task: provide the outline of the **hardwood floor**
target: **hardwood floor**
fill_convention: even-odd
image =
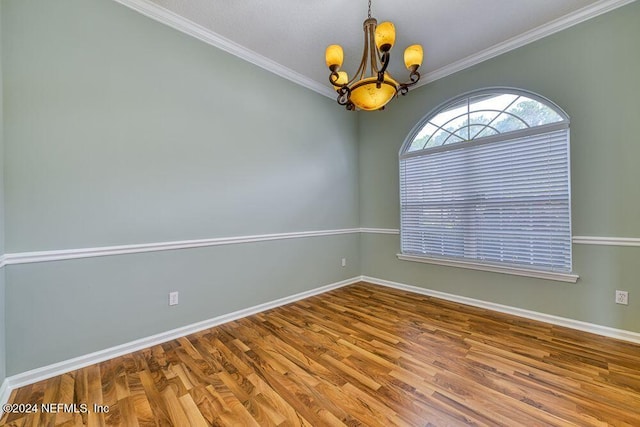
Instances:
[[[0,426],[77,426],[84,425],[167,426],[295,426],[356,425],[379,426],[475,425],[492,426],[640,426],[640,346],[607,338],[392,289],[359,283],[43,381],[13,391],[10,403],[36,404],[51,403],[76,404],[76,408],[55,406],[59,413],[4,414]],[[94,412],[93,404],[108,406],[109,413]]]

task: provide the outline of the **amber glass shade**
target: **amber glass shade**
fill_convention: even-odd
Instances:
[[[354,103],[358,109],[370,111],[379,109],[388,103],[397,93],[397,82],[386,75],[384,81],[379,88],[376,87],[377,77],[372,77],[366,78],[355,83],[351,90],[350,101]]]
[[[325,53],[326,65],[331,69],[332,67],[336,68],[340,68],[342,65],[344,56],[342,47],[339,45],[329,45],[326,49]]]
[[[375,41],[376,45],[380,51],[386,51],[390,50],[393,46],[395,42],[395,28],[392,22],[383,22],[376,26],[375,35]]]
[[[407,68],[410,69],[414,66],[418,67],[422,65],[423,57],[423,49],[421,45],[416,44],[414,45],[408,46],[404,52],[404,61]]]
[[[337,90],[341,88],[340,87],[348,82],[348,76],[346,72],[344,71],[338,71],[338,78],[335,83],[333,87]]]

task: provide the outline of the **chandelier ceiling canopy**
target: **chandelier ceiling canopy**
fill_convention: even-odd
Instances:
[[[390,22],[383,22],[378,25],[376,19],[371,16],[371,0],[368,1],[368,18],[363,22],[364,38],[364,46],[362,58],[359,67],[350,80],[346,72],[341,70],[344,58],[343,48],[336,44],[328,46],[325,53],[326,64],[331,72],[329,79],[338,94],[337,102],[348,110],[380,110],[399,93],[405,96],[411,86],[419,81],[420,75],[417,71],[423,60],[423,50],[421,45],[415,44],[406,48],[404,54],[405,65],[409,71],[409,82],[399,83],[386,71],[389,64],[391,50],[395,42],[395,26]]]

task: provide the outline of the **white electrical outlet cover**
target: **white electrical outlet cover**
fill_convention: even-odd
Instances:
[[[178,296],[179,296],[178,292],[170,292],[169,295],[169,305],[176,305],[179,303],[179,299]]]
[[[629,292],[625,291],[616,290],[616,303],[619,304],[628,305],[628,293]]]

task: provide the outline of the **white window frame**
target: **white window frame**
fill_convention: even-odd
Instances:
[[[441,104],[426,115],[417,123],[408,135],[399,151],[400,176],[401,252],[404,248],[405,230],[402,200],[403,189],[402,172],[402,163],[404,159],[417,156],[426,156],[439,152],[486,144],[514,141],[519,138],[566,129],[567,159],[568,210],[569,232],[569,256],[571,260],[571,214],[569,128],[570,121],[569,117],[561,108],[551,101],[537,94],[521,89],[502,87],[491,87],[462,94]],[[550,108],[562,118],[560,122],[541,125],[528,128],[470,140],[442,146],[430,147],[409,151],[416,137],[427,124],[441,113],[446,111],[451,107],[471,98],[491,94],[509,94],[522,96],[538,102]],[[487,271],[575,283],[579,277],[572,271],[556,271],[549,269],[527,267],[509,263],[489,262],[471,257],[432,256],[428,254],[400,253],[396,256],[402,260]]]

